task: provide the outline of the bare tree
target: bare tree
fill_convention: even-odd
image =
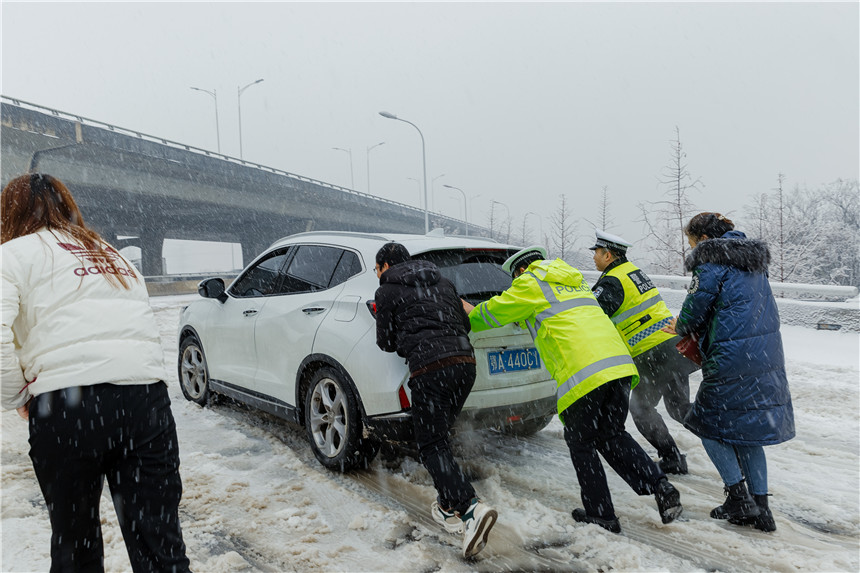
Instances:
[[[567,205],[565,194],[559,194],[559,208],[550,218],[553,233],[552,240],[554,248],[560,258],[563,259],[571,252],[573,247],[574,225],[574,220],[571,212]]]
[[[653,243],[654,255],[659,259],[675,260],[672,270],[667,269],[668,272],[679,272],[685,274],[684,261],[689,249],[684,232],[684,228],[694,209],[690,196],[691,191],[697,191],[703,185],[699,179],[693,180],[687,169],[686,156],[680,138],[679,128],[675,126],[675,140],[670,142],[670,163],[664,167],[658,180],[659,184],[665,188],[663,200],[639,204],[646,230],[646,238]],[[670,234],[666,234],[666,222],[669,223]],[[668,251],[670,256],[666,257],[664,251]]]
[[[603,185],[602,189],[601,198],[598,207],[598,213],[596,223],[584,217],[583,220],[594,228],[606,231],[613,227],[614,221],[611,216],[610,203],[608,195],[608,187]]]

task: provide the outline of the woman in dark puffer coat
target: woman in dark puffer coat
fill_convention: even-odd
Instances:
[[[765,242],[749,239],[741,232],[735,231],[731,221],[718,213],[702,213],[692,218],[685,230],[693,251],[686,260],[686,268],[692,272],[690,287],[674,329],[680,336],[696,336],[703,357],[701,385],[684,425],[702,439],[703,445],[725,484],[726,502],[711,512],[711,517],[742,525],[752,525],[764,531],[775,531],[775,523],[767,501],[767,468],[763,446],[777,444],[791,439],[795,434],[792,403],[785,371],[778,310],[769,285],[767,271],[771,256]]]

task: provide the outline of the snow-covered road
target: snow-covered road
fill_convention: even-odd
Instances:
[[[623,531],[620,536],[572,522],[569,510],[579,506],[579,489],[557,419],[534,437],[517,439],[490,431],[464,432],[456,437],[455,448],[480,495],[499,510],[499,521],[485,550],[472,562],[459,558],[459,539],[437,529],[427,510],[435,494],[429,476],[415,459],[402,455],[379,456],[369,470],[340,475],[321,468],[305,443],[303,432],[269,416],[226,401],[205,409],[184,400],[175,378],[178,309],[194,296],[152,298],[161,330],[179,436],[183,478],[182,525],[193,570],[200,572],[257,571],[496,571],[507,570],[606,571],[859,571],[860,567],[860,345],[857,333],[823,332],[783,326],[798,437],[788,443],[768,448],[769,479],[778,531],[770,535],[709,519],[708,511],[723,500],[720,480],[697,439],[663,413],[681,448],[688,453],[691,475],[673,477],[686,509],[681,520],[665,526],[660,521],[652,496],[638,497],[609,469],[607,473]],[[2,520],[2,571],[44,571],[49,568],[50,527],[28,456],[26,424],[13,412],[2,413]],[[104,495],[102,510],[107,571],[128,571],[129,564],[108,495]],[[645,446],[632,423],[627,428]],[[693,375],[693,393],[701,377]]]

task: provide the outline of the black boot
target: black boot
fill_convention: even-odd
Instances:
[[[575,522],[595,524],[613,533],[620,533],[621,531],[620,524],[617,518],[606,519],[590,516],[586,514],[585,510],[581,508],[577,508],[572,511],[572,516]]]
[[[684,475],[688,473],[688,468],[685,455],[681,454],[676,448],[672,454],[661,458],[658,464],[661,469],[664,473],[671,474]]]
[[[713,509],[710,513],[710,517],[717,519],[727,519],[736,524],[742,524],[743,521],[749,522],[759,515],[760,511],[755,501],[749,493],[744,480],[741,481],[731,486],[725,486],[724,491],[727,499],[724,504]]]
[[[759,510],[759,514],[756,517],[743,519],[729,519],[730,522],[737,525],[751,525],[760,530],[766,532],[772,532],[776,530],[776,525],[773,515],[768,506],[768,494],[762,495],[754,495],[752,496]]]
[[[656,485],[654,493],[661,519],[664,524],[670,523],[682,513],[683,509],[680,500],[680,495],[677,489],[663,476]]]

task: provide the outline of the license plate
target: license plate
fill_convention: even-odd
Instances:
[[[537,369],[541,368],[540,358],[536,348],[529,348],[525,349],[494,351],[488,352],[489,373],[493,375],[526,370]]]

